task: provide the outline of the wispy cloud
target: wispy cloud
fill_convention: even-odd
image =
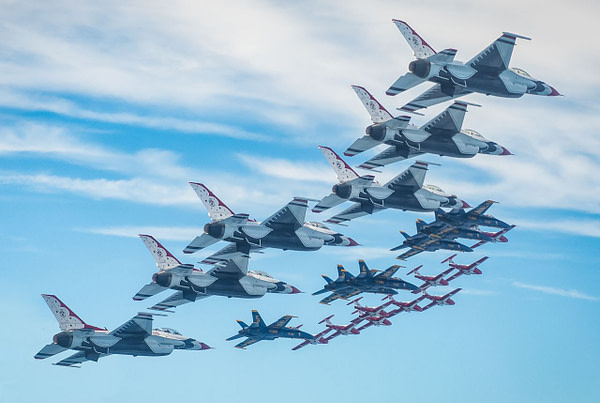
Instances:
[[[184,227],[170,227],[148,226],[120,226],[118,227],[86,228],[77,230],[83,232],[104,235],[134,238],[141,234],[146,234],[151,235],[161,241],[165,240],[172,241],[190,241],[198,235],[202,228]]]
[[[287,180],[328,183],[332,184],[336,182],[334,173],[329,169],[330,173],[328,176],[328,166],[325,164],[315,164],[300,160],[292,161],[284,159],[270,158],[241,154],[238,154],[238,158],[247,166],[251,169],[262,174],[269,176]]]
[[[464,288],[461,292],[461,294],[469,295],[482,296],[491,296],[498,295],[498,293],[494,291],[490,290],[476,289],[468,288]]]
[[[596,301],[600,299],[593,296],[587,295],[577,290],[567,290],[559,288],[544,286],[527,284],[519,282],[513,282],[512,285],[516,287],[538,291],[546,294],[555,295],[573,298],[587,300],[592,301]]]

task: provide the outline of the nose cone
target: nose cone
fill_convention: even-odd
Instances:
[[[290,293],[292,294],[301,293],[303,292],[299,290],[299,289],[295,287],[290,285],[291,292]]]
[[[500,155],[513,155],[509,150],[504,147],[500,146],[500,147],[502,151]]]
[[[460,200],[461,204],[462,202],[462,207],[463,209],[470,208],[472,207],[469,204],[463,200]]]
[[[204,343],[198,341],[194,341],[193,344],[192,350],[204,350],[211,349],[213,348]]]
[[[549,96],[561,96],[563,95],[559,93],[554,87],[550,86],[547,87],[549,87],[551,91],[548,95]]]
[[[346,237],[345,247],[346,246],[359,246],[359,242],[358,244],[356,241],[349,237]]]

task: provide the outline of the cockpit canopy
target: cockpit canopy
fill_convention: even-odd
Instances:
[[[440,188],[434,185],[427,184],[423,186],[423,188],[435,194],[443,196],[450,196],[449,194],[445,192]]]
[[[519,68],[513,67],[514,68],[510,68],[510,70],[523,77],[530,79],[532,79],[532,76],[524,70]]]
[[[263,271],[257,270],[250,270],[250,272],[254,273],[261,276],[269,278],[274,278],[271,275]]]
[[[323,223],[317,222],[307,222],[307,224],[308,224],[315,227],[328,230],[330,229],[325,225]]]
[[[177,335],[181,335],[181,333],[174,329],[170,328],[158,328],[154,330],[165,333]]]
[[[470,129],[463,129],[462,132],[471,137],[475,139],[485,141],[485,138],[478,132],[474,130]]]

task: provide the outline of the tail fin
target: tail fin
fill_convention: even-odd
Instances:
[[[87,324],[58,298],[54,295],[50,295],[42,294],[42,296],[57,320],[61,331],[69,331],[81,329],[85,329],[104,330]]]
[[[345,280],[346,278],[350,278],[354,276],[346,270],[345,269],[343,266],[344,265],[337,265],[338,274],[338,278],[336,281],[340,282]]]
[[[325,275],[322,275],[323,279],[328,283],[330,283],[335,282],[332,279]]]
[[[190,182],[190,184],[207,209],[209,217],[213,221],[217,221],[225,219],[234,215],[234,212],[230,209],[213,193],[203,184],[194,182]]]
[[[328,147],[323,146],[319,146],[319,148],[335,172],[339,182],[342,183],[355,179],[359,178],[359,175],[336,153],[332,149]]]
[[[363,87],[355,85],[351,86],[367,110],[371,117],[371,121],[374,123],[382,123],[387,121],[393,119],[393,116]]]
[[[444,210],[440,208],[439,208],[434,212],[435,216],[436,221],[437,220],[441,217],[442,217],[446,214]]]
[[[159,242],[153,237],[149,235],[140,234],[139,236],[150,252],[156,261],[156,265],[160,271],[165,271],[178,266],[182,263],[176,258]]]
[[[399,232],[407,239],[410,239],[410,237],[406,232],[402,231]]]
[[[425,221],[421,219],[417,219],[416,222],[416,226],[417,232],[422,232],[424,227],[425,227],[426,223]]]
[[[241,320],[237,320],[237,323],[243,328],[247,328],[248,326],[245,322]]]
[[[264,321],[260,315],[257,310],[252,310],[253,324],[255,324],[262,328],[266,327],[266,325]]]
[[[364,260],[361,259],[357,262],[359,263],[360,273],[359,277],[370,277],[372,276],[371,272],[366,264]]]
[[[405,21],[395,20],[392,20],[406,40],[409,45],[412,49],[415,57],[418,58],[427,58],[437,53],[420,35],[409,26]]]

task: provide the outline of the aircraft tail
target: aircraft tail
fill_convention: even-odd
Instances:
[[[395,20],[392,20],[399,30],[404,37],[408,44],[412,49],[415,57],[420,59],[429,57],[437,53],[420,35],[409,26],[405,21]]]
[[[265,322],[264,321],[257,310],[252,310],[253,324],[254,324],[261,328],[265,328],[266,326]]]
[[[139,236],[154,258],[157,266],[160,271],[165,271],[181,265],[181,262],[176,258],[159,242],[155,238],[150,235],[146,235],[140,234]]]
[[[411,238],[410,237],[406,232],[402,231],[399,232],[407,239]]]
[[[422,232],[424,227],[426,226],[426,222],[425,221],[421,219],[417,219],[416,222],[416,226],[417,232]]]
[[[449,262],[450,264],[454,264],[453,257],[454,259],[457,255],[458,254],[454,254],[450,256],[442,261],[441,263],[444,263]]]
[[[446,213],[443,209],[439,208],[434,212],[435,216],[436,221],[437,220],[441,217],[443,217]]]
[[[241,320],[237,320],[237,323],[243,328],[247,328],[248,326],[245,322]]]
[[[190,182],[190,184],[200,199],[208,210],[208,215],[212,221],[219,221],[230,217],[234,215],[234,212],[226,205],[211,191],[203,184],[194,182]]]
[[[322,275],[323,278],[328,284],[334,282],[331,278],[325,275]]]
[[[319,322],[317,323],[320,324],[325,322],[326,323],[330,323],[330,319],[334,316],[333,314],[325,318]]]
[[[393,116],[363,87],[355,85],[351,85],[352,88],[356,94],[367,110],[370,116],[373,123],[382,123],[387,121],[393,119]]]
[[[319,146],[319,148],[335,172],[339,183],[343,183],[355,179],[359,178],[359,176],[338,154],[334,152],[331,148],[323,146]]]
[[[357,262],[359,262],[360,273],[359,277],[370,277],[372,276],[371,272],[368,267],[364,260],[361,259]]]
[[[354,276],[346,270],[345,269],[343,266],[344,265],[337,265],[338,275],[338,279],[335,281],[341,282],[346,280],[346,278],[351,278]]]
[[[68,307],[57,297],[54,295],[50,295],[42,294],[42,296],[55,317],[59,324],[60,330],[64,332],[82,329],[105,330],[94,326],[91,326],[86,323]]]

